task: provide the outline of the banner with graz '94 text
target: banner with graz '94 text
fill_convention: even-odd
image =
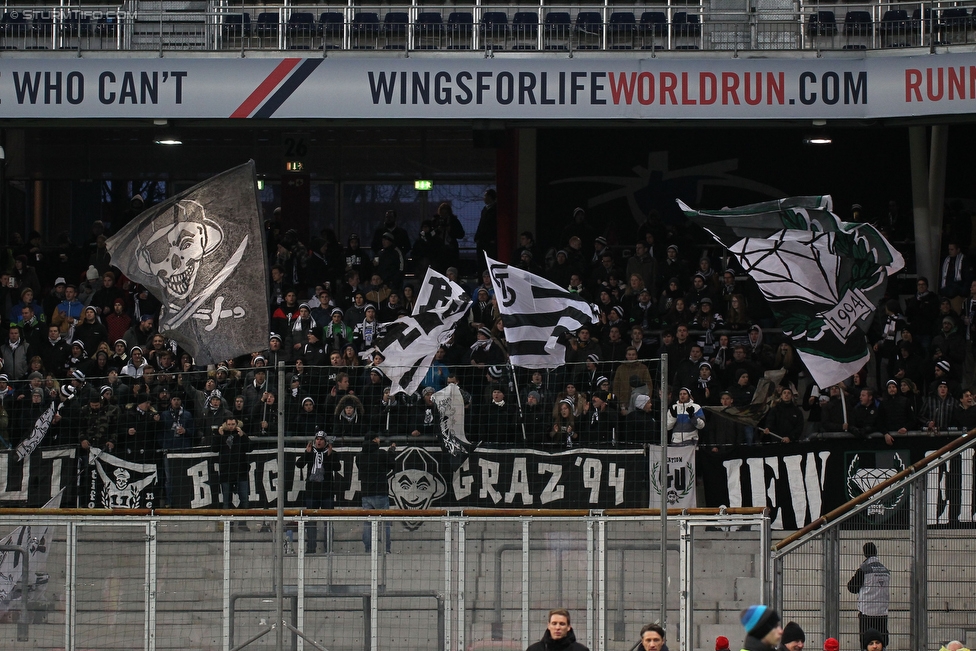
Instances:
[[[392,507],[403,509],[451,508],[458,507],[576,509],[641,508],[647,504],[647,461],[643,450],[622,451],[578,449],[552,453],[530,450],[475,450],[462,460],[439,448],[407,447],[395,449],[396,469],[388,477]],[[177,508],[217,508],[221,506],[219,472],[216,455],[208,451],[171,453],[168,464],[173,480],[172,505]],[[274,506],[278,472],[275,450],[259,450],[251,453],[249,507],[269,508]],[[341,467],[335,478],[336,506],[361,506],[357,448],[335,448]],[[295,460],[305,449],[289,448],[286,452],[285,482],[287,507],[302,506],[306,469],[295,469]]]

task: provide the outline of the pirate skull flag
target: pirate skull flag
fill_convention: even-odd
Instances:
[[[829,195],[791,198],[716,211],[695,211],[679,200],[678,204],[688,218],[702,227],[731,252],[763,293],[784,333],[791,336],[802,360],[819,386],[828,386],[844,380],[862,368],[870,357],[865,334],[884,295],[888,277],[904,266],[904,259],[872,224],[842,222],[832,211],[832,200]]]
[[[157,329],[190,351],[198,365],[228,359],[248,351],[259,350],[267,343],[268,323],[267,265],[264,250],[260,201],[257,194],[254,161],[249,162],[222,173],[143,212],[105,243],[113,261],[129,279],[146,286],[163,304]]]

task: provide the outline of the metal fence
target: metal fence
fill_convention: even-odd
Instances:
[[[419,2],[311,4],[133,0],[118,4],[90,4],[72,7],[52,7],[41,4],[7,5],[0,23],[0,49],[53,50],[147,50],[151,51],[316,50],[324,54],[332,50],[451,51],[548,51],[552,52],[640,50],[849,50],[966,45],[976,40],[973,2],[867,2],[842,6],[812,2],[748,2],[733,10],[727,3],[663,2],[645,5],[568,3],[564,4],[471,3],[447,6]]]
[[[883,471],[874,469],[872,461],[853,456],[848,480],[860,483],[860,490],[876,490],[875,494],[839,508],[806,529],[775,545],[773,553],[773,601],[786,621],[794,620],[806,631],[808,645],[819,648],[827,636],[839,639],[841,648],[861,648],[857,585],[852,579],[872,549],[865,545],[874,544],[878,558],[890,573],[887,625],[889,638],[888,649],[936,649],[951,640],[976,642],[971,616],[973,594],[972,529],[947,528],[949,513],[958,514],[962,526],[973,521],[973,450],[976,440],[966,434],[950,445],[929,455],[928,460],[911,466],[902,461],[900,475],[888,468],[900,466],[897,446],[885,454],[895,461]]]
[[[275,648],[271,641],[282,631],[282,649],[368,650],[389,647],[423,650],[522,649],[542,635],[550,608],[568,607],[578,639],[595,651],[632,649],[644,624],[666,617],[671,649],[711,649],[716,635],[738,636],[738,610],[764,599],[769,537],[768,518],[756,509],[726,514],[670,514],[665,563],[661,558],[660,516],[651,512],[629,513],[544,512],[514,515],[487,512],[457,515],[412,512],[332,512],[328,517],[286,513],[281,543],[276,543],[273,513],[223,516],[66,514],[0,515],[0,530],[30,526],[10,547],[27,547],[33,588],[27,609],[19,598],[5,604],[4,622],[16,623],[19,649],[190,649],[227,651],[246,647]],[[321,543],[317,554],[307,553],[304,542],[314,526]],[[283,626],[277,626],[279,594]],[[669,588],[662,600],[660,577]],[[364,552],[364,534],[372,549]]]

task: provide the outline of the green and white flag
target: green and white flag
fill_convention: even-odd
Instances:
[[[695,211],[679,200],[678,204],[688,218],[701,226],[734,255],[745,270],[756,282],[769,303],[782,330],[791,337],[804,363],[819,386],[829,386],[845,379],[862,368],[870,356],[865,334],[884,295],[888,277],[904,266],[903,258],[873,225],[843,222],[832,211],[831,196],[789,198],[717,211]]]

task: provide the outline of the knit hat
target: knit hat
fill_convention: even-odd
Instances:
[[[875,556],[877,556],[878,552],[876,544],[873,542],[868,542],[863,545],[862,551],[865,557],[868,558]]]
[[[778,625],[780,621],[780,617],[774,609],[764,605],[754,605],[747,608],[740,613],[740,619],[748,635],[759,639],[763,638]]]
[[[314,407],[314,400],[310,397],[304,397],[302,401],[302,405],[303,407],[306,402],[310,402]]]
[[[98,279],[100,275],[98,269],[94,265],[90,265],[86,272],[86,279],[89,281],[93,281]]]
[[[601,360],[600,359],[598,355],[594,353],[587,356],[586,361],[588,362],[597,363]]]
[[[605,237],[601,236],[597,236],[599,237],[595,238],[595,243],[604,244],[602,245],[607,245],[607,241]]]
[[[784,628],[781,642],[784,647],[787,643],[797,641],[805,642],[805,635],[801,627],[796,622],[790,621]]]
[[[715,643],[715,651],[724,651],[729,649],[730,643],[728,638],[724,636],[717,636]]]
[[[530,391],[528,394],[527,398],[530,398],[535,397],[537,401],[541,402],[541,396],[538,391]]]
[[[435,391],[433,387],[428,386],[423,389],[422,394],[422,395],[426,395],[435,393]]]
[[[823,646],[824,651],[840,651],[840,647],[839,642],[836,638],[831,638],[826,639]]]
[[[27,377],[28,380],[39,379],[43,379],[43,375],[40,373],[36,371],[30,373]]]
[[[599,376],[597,379],[595,384],[599,387],[599,386],[605,382],[609,383],[609,379],[605,376]]]
[[[79,369],[75,369],[72,373],[73,378],[83,382],[85,381],[85,374],[80,370]]]
[[[343,316],[343,310],[337,307],[333,308],[330,314],[330,316],[338,314],[339,316]]]
[[[489,375],[495,378],[501,378],[503,374],[503,369],[498,366],[491,366],[488,370]]]
[[[943,370],[946,374],[950,372],[950,366],[949,362],[945,360],[941,360],[936,364],[936,368]]]
[[[867,629],[861,637],[861,649],[866,651],[869,644],[874,641],[881,641],[884,646],[885,641],[885,637],[882,633],[875,629]]]
[[[269,337],[269,341],[277,339],[280,343],[282,340],[282,336],[277,333],[271,333]]]
[[[635,405],[637,409],[643,410],[644,408],[651,400],[650,396],[643,394],[638,394],[635,399]],[[727,640],[725,644],[728,644]]]
[[[478,334],[481,334],[487,337],[491,338],[491,331],[486,327],[482,326],[482,327],[478,329]]]

